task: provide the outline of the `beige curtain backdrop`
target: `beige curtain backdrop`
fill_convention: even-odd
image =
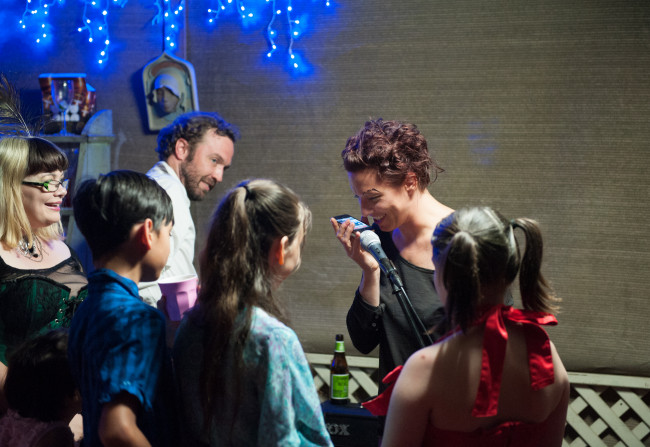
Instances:
[[[494,206],[507,216],[536,218],[543,228],[546,245],[544,271],[563,300],[559,326],[549,330],[569,370],[650,375],[648,279],[650,272],[650,183],[648,179],[650,122],[650,7],[647,0],[506,1],[458,0],[338,0],[329,14],[310,3],[312,31],[293,46],[313,65],[312,75],[294,79],[282,65],[265,62],[266,45],[262,30],[242,30],[234,18],[225,18],[210,30],[205,25],[206,0],[187,0],[182,57],[194,63],[201,110],[215,110],[239,126],[243,136],[224,181],[206,201],[193,205],[200,250],[213,208],[221,195],[241,178],[272,177],[296,190],[313,210],[314,226],[308,237],[302,267],[282,288],[295,328],[307,352],[332,352],[335,333],[346,333],[345,316],[361,274],[336,242],[327,219],[338,213],[360,214],[339,159],[346,140],[369,118],[401,119],[416,123],[428,139],[431,152],[446,170],[430,188],[435,197],[453,208],[477,204]],[[114,167],[146,171],[155,161],[155,134],[147,132],[140,69],[160,53],[160,37],[150,30],[151,9],[131,0],[123,10],[115,9],[112,27],[116,48],[106,69],[96,69],[78,37],[61,35],[60,54],[25,62],[23,41],[0,47],[1,69],[26,89],[36,90],[39,72],[88,72],[87,81],[97,89],[98,107],[113,109],[116,142],[113,148]]]

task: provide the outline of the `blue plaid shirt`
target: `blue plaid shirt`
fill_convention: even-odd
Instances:
[[[176,425],[173,397],[173,382],[170,356],[165,340],[165,318],[159,311],[140,300],[136,283],[107,269],[99,269],[89,275],[88,296],[78,309],[70,326],[69,355],[72,371],[79,385],[82,397],[84,434],[84,447],[102,446],[97,433],[103,406],[122,392],[127,392],[137,398],[142,406],[137,415],[137,425],[153,446],[174,445]]]

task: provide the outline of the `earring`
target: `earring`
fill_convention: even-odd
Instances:
[[[278,264],[281,266],[285,265],[284,264],[284,253],[283,249],[280,249],[279,253],[277,255]]]

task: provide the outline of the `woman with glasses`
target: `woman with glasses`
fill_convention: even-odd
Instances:
[[[38,137],[6,136],[0,139],[0,387],[4,382],[7,360],[13,349],[33,335],[50,329],[68,326],[74,311],[83,298],[87,281],[78,258],[64,242],[60,214],[61,204],[67,192],[68,180],[63,178],[68,165],[67,157],[58,147],[46,140]],[[4,399],[0,399],[0,414],[3,410]]]

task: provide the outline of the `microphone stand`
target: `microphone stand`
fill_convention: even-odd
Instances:
[[[427,331],[414,309],[407,295],[402,282],[392,261],[387,259],[390,267],[385,270],[386,275],[390,280],[393,292],[397,299],[402,309],[411,328],[415,334],[418,342],[422,348],[426,347],[433,344],[433,341]],[[379,264],[383,267],[382,263]]]

